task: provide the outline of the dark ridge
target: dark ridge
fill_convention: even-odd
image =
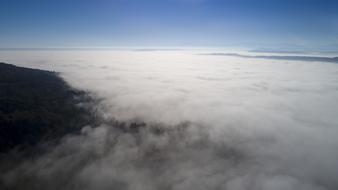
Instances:
[[[297,54],[306,53],[305,51],[291,50],[278,50],[262,49],[253,49],[255,50],[251,50],[248,52],[261,53],[273,53],[288,54]]]
[[[79,131],[83,126],[88,125],[94,122],[93,114],[84,106],[79,106],[79,104],[85,105],[90,103],[91,99],[85,92],[73,89],[69,86],[59,77],[57,73],[35,69],[23,68],[0,62],[0,155],[14,148],[22,150],[38,144],[44,141],[48,141],[57,139],[69,133],[73,133]]]
[[[311,50],[307,51],[295,50],[281,50],[265,49],[252,49],[254,50],[249,50],[249,52],[260,53],[272,53],[289,54],[298,54],[315,53],[338,53],[338,50]]]
[[[234,53],[212,53],[210,54],[202,54],[204,55],[223,56],[230,56],[244,58],[251,58],[270,59],[281,60],[298,61],[308,61],[321,62],[338,63],[338,57],[324,57],[306,56],[257,56],[245,55]]]
[[[87,93],[70,87],[67,83],[60,78],[56,72],[25,68],[12,65],[0,62],[0,161],[1,163],[1,156],[9,155],[7,151],[23,154],[36,154],[36,151],[40,152],[44,151],[45,147],[50,148],[66,135],[73,134],[78,134],[84,126],[96,127],[100,125],[107,125],[112,127],[123,133],[138,133],[139,130],[146,127],[146,123],[138,121],[125,122],[114,119],[109,120],[101,118],[94,110],[96,104],[99,104],[100,99],[94,98]],[[159,127],[147,126],[149,128],[156,131]]]

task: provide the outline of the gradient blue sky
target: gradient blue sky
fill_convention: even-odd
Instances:
[[[338,1],[328,0],[0,0],[0,47],[6,48],[25,47],[95,47],[118,46],[227,46],[255,48],[307,48],[338,49]]]

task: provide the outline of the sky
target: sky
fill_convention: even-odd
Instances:
[[[155,47],[159,46],[210,47],[216,46],[221,47],[270,48],[281,49],[285,48],[304,49],[338,49],[338,1],[328,0],[56,0],[0,0],[0,48],[33,48],[56,47],[109,47],[150,46]]]

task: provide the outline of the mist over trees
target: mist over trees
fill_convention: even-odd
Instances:
[[[85,94],[85,92],[73,89],[70,87],[54,72],[18,67],[0,62],[0,84],[1,88],[0,95],[0,152],[3,153],[13,148],[35,145],[41,141],[54,140],[59,138],[66,134],[78,131],[84,126],[93,122],[93,117],[88,109],[84,107],[86,102],[89,103],[90,97]]]
[[[21,95],[17,83],[12,82],[14,90],[10,91],[10,87],[2,88],[9,92],[15,93],[23,101],[27,101],[26,109],[32,112],[45,112],[43,120],[47,128],[37,127],[38,131],[22,131],[24,135],[11,135],[24,139],[8,146],[10,150],[1,154],[0,163],[0,188],[5,189],[35,189],[104,190],[108,189],[173,190],[203,189],[256,190],[332,190],[337,189],[337,166],[337,122],[335,114],[337,110],[337,64],[324,64],[320,62],[274,60],[254,58],[246,59],[235,56],[215,56],[205,55],[200,51],[69,51],[65,52],[53,51],[35,52],[6,52],[0,53],[5,61],[27,67],[54,70],[60,73],[33,71],[45,73],[42,77],[29,76],[24,82],[35,78],[35,85],[42,83],[40,78],[60,81],[51,83],[53,93],[44,92],[46,88],[33,87],[21,88]],[[24,97],[34,97],[49,100],[44,103],[37,103]],[[41,115],[33,115],[25,120],[37,122]],[[17,100],[13,106],[18,113],[23,110]],[[49,118],[52,123],[60,121],[60,126],[48,125]],[[31,134],[37,137],[37,141],[29,141]],[[61,98],[54,106],[53,102],[55,97]],[[10,67],[17,71],[19,67]],[[5,102],[10,102],[10,95]],[[28,68],[27,73],[34,72]],[[15,113],[7,111],[6,115]],[[13,82],[19,78],[13,77]],[[55,119],[55,115],[62,119]]]

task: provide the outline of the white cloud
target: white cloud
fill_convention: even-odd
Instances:
[[[60,71],[65,80],[75,87],[88,90],[104,100],[98,107],[104,117],[127,121],[137,120],[146,122],[150,128],[142,129],[140,133],[125,133],[106,125],[95,128],[86,127],[80,135],[65,138],[56,148],[36,159],[20,165],[7,174],[2,175],[8,184],[17,184],[24,179],[46,188],[81,189],[110,189],[114,187],[120,189],[224,189],[236,190],[249,189],[298,189],[337,189],[338,163],[337,139],[338,131],[338,121],[336,115],[338,111],[338,64],[331,64],[269,60],[246,59],[235,57],[224,57],[196,55],[204,50],[195,51],[97,51],[41,52],[15,53],[1,52],[1,57],[9,62],[34,67]],[[159,135],[150,126],[162,128],[164,132]]]

